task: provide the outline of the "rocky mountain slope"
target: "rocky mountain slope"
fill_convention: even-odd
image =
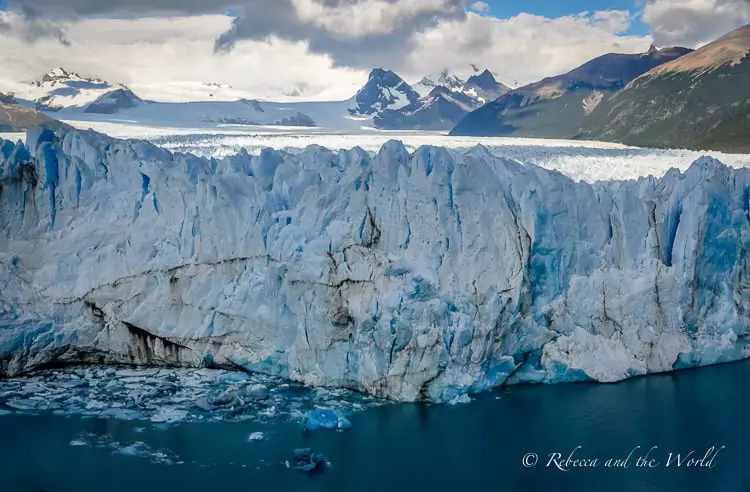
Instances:
[[[718,149],[730,151],[750,151],[750,42],[750,26],[744,26],[685,56],[660,66],[633,80],[628,86],[600,105],[585,122],[582,137],[618,141],[634,145],[703,149]]]
[[[388,142],[375,157],[357,149],[336,153],[314,146],[297,155],[274,151],[207,160],[186,154],[173,154],[144,142],[115,140],[92,132],[33,130],[25,147],[0,141],[0,360],[0,375],[11,375],[49,364],[103,363],[227,367],[283,376],[312,385],[349,388],[401,400],[448,401],[461,395],[521,382],[614,381],[644,374],[741,359],[750,355],[750,221],[748,217],[749,169],[731,169],[707,157],[697,161],[684,173],[674,170],[659,179],[589,184],[543,169],[494,156],[480,147],[464,154],[426,146],[409,154],[401,143]]]
[[[653,48],[646,54],[607,54],[592,60],[566,74],[547,78],[535,83],[510,91],[501,97],[466,116],[452,131],[452,135],[497,136],[517,136],[563,138],[572,138],[578,134],[585,118],[605,99],[648,70],[682,56],[691,50],[681,48],[668,48],[660,50]]]
[[[24,131],[35,126],[43,124],[53,127],[60,124],[40,111],[26,107],[20,104],[11,96],[0,93],[0,132],[11,132]]]

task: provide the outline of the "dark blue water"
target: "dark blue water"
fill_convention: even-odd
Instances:
[[[680,491],[750,492],[750,391],[750,362],[637,379],[614,385],[569,385],[521,387],[478,397],[471,404],[455,406],[387,405],[351,415],[353,427],[345,432],[323,431],[304,437],[298,424],[186,423],[160,430],[147,423],[42,415],[36,416],[12,415],[0,417],[0,492],[173,491],[243,490],[392,492],[432,490],[539,491],[675,492]],[[322,474],[310,476],[286,468],[283,464],[295,447],[312,447],[327,456],[333,465]],[[161,464],[145,457],[122,454],[122,445],[142,440],[141,450],[167,449],[180,464]],[[570,463],[566,472],[547,465],[552,452],[564,457],[580,446],[574,457],[599,460],[596,467],[579,468]],[[70,446],[71,441],[82,435],[99,437],[101,446]],[[684,455],[701,458],[711,446],[721,450],[711,460],[695,461],[688,468]],[[625,467],[606,467],[606,460],[623,459],[638,446]],[[648,466],[638,466],[636,459],[654,446]],[[525,467],[521,461],[532,452],[539,457],[535,467]],[[249,432],[264,431],[266,441],[247,442]],[[674,459],[681,453],[681,467]]]

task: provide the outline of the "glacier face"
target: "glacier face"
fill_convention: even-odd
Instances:
[[[41,366],[90,362],[238,368],[290,378],[307,384],[349,388],[392,399],[445,401],[505,384],[591,380],[609,382],[644,374],[749,357],[750,266],[747,253],[750,230],[750,170],[729,168],[711,158],[700,158],[684,174],[674,169],[661,178],[579,184],[560,173],[500,158],[479,147],[463,154],[426,146],[411,154],[398,142],[388,142],[374,157],[358,148],[336,153],[314,146],[294,155],[272,150],[215,159],[169,152],[142,141],[112,139],[91,131],[37,129],[29,132],[26,145],[0,140],[0,374],[13,375]]]

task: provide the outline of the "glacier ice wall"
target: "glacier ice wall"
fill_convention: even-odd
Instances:
[[[89,362],[230,367],[282,376],[309,384],[345,387],[395,399],[444,401],[504,384],[592,380],[608,382],[645,374],[748,357],[750,170],[729,168],[710,158],[700,158],[684,173],[672,170],[663,177],[617,182],[577,183],[562,174],[496,157],[480,147],[463,154],[425,146],[410,155],[400,143],[390,141],[373,157],[358,148],[336,153],[314,146],[295,156],[272,150],[209,160],[186,154],[173,154],[145,142],[117,140],[88,131],[35,129],[29,132],[26,145],[0,141],[0,374],[13,375],[38,367]]]

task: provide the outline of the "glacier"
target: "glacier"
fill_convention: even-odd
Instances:
[[[171,152],[143,141],[114,139],[91,131],[37,128],[28,132],[25,143],[0,140],[0,376],[16,376],[35,369],[75,364],[119,364],[219,368],[267,374],[315,386],[346,388],[394,400],[446,402],[503,385],[581,381],[613,382],[635,376],[742,359],[749,356],[750,266],[747,253],[750,230],[750,170],[732,168],[705,156],[683,171],[625,181],[578,182],[558,172],[496,156],[480,146],[461,153],[427,145],[410,153],[400,142],[387,142],[374,156],[357,147],[336,153],[315,145],[295,154],[274,150],[212,158]]]

